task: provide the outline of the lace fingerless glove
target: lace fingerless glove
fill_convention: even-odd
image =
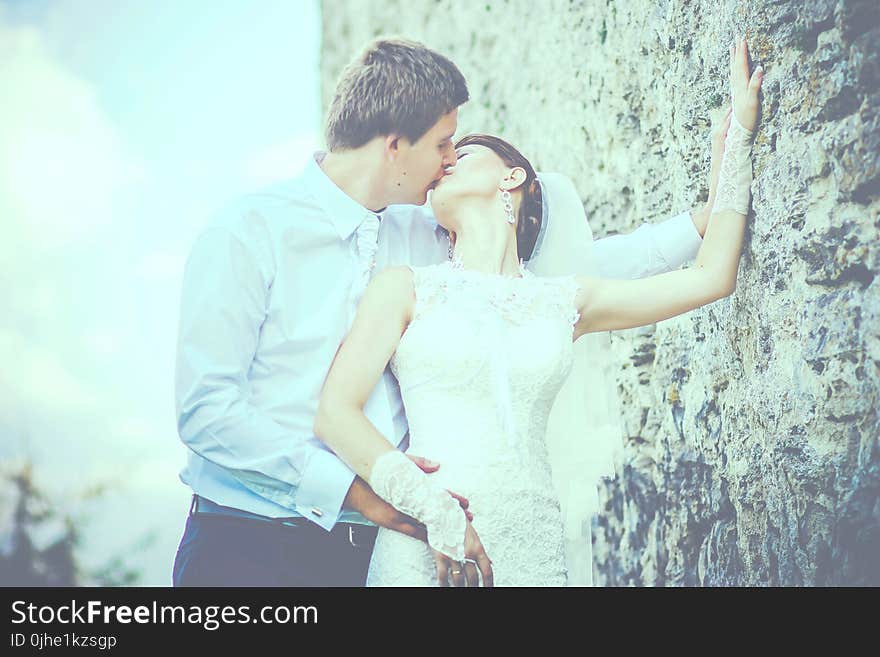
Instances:
[[[750,197],[750,189],[752,178],[752,173],[750,153],[754,133],[744,128],[736,118],[735,112],[732,112],[730,125],[725,140],[725,147],[720,167],[716,195],[711,213],[727,210],[732,210],[747,216]]]
[[[446,491],[433,484],[424,472],[399,450],[392,450],[379,457],[374,464],[368,482],[376,494],[400,511],[415,518],[426,526],[429,546],[457,561],[461,561],[465,558],[464,545],[467,519],[457,500]]]

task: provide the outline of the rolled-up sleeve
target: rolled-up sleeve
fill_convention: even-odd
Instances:
[[[689,211],[685,211],[680,214],[657,224],[644,224],[630,233],[603,238],[595,241],[593,245],[598,269],[598,275],[603,278],[622,279],[636,279],[654,275],[677,269],[694,258],[698,252],[702,239],[694,224]]]
[[[245,229],[225,222],[215,224],[198,237],[187,261],[183,281],[175,379],[175,397],[179,436],[186,446],[204,458],[224,468],[254,492],[295,511],[328,530],[336,523],[346,494],[355,474],[313,436],[300,436],[286,429],[250,401],[248,374],[259,343],[261,327],[267,316],[274,266],[268,240],[256,218]]]

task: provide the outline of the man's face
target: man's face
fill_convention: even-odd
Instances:
[[[398,157],[395,166],[395,187],[392,192],[394,198],[393,203],[401,203],[422,205],[426,202],[428,193],[445,174],[445,167],[454,166],[457,158],[453,146],[453,137],[457,128],[457,120],[458,108],[444,115],[414,144],[402,137],[399,141]]]

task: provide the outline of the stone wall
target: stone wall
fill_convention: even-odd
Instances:
[[[418,39],[453,58],[467,78],[472,98],[460,111],[459,134],[479,130],[501,134],[520,147],[539,169],[560,171],[575,179],[596,237],[630,231],[644,221],[656,222],[706,200],[711,118],[723,110],[728,88],[728,44],[747,28],[753,64],[763,63],[762,121],[754,148],[753,208],[734,296],[653,326],[613,333],[627,441],[617,477],[601,489],[602,510],[593,525],[595,582],[599,585],[880,585],[880,461],[878,407],[880,368],[880,241],[880,62],[880,5],[876,1],[736,2],[521,0],[477,2],[323,0],[323,93],[325,108],[341,67],[373,36],[395,34]]]

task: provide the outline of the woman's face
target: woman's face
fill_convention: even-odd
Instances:
[[[446,174],[437,184],[431,195],[431,206],[437,216],[442,216],[462,203],[491,200],[500,194],[499,187],[510,170],[499,156],[491,149],[482,145],[470,144],[456,150],[457,158],[456,164],[448,169]]]

